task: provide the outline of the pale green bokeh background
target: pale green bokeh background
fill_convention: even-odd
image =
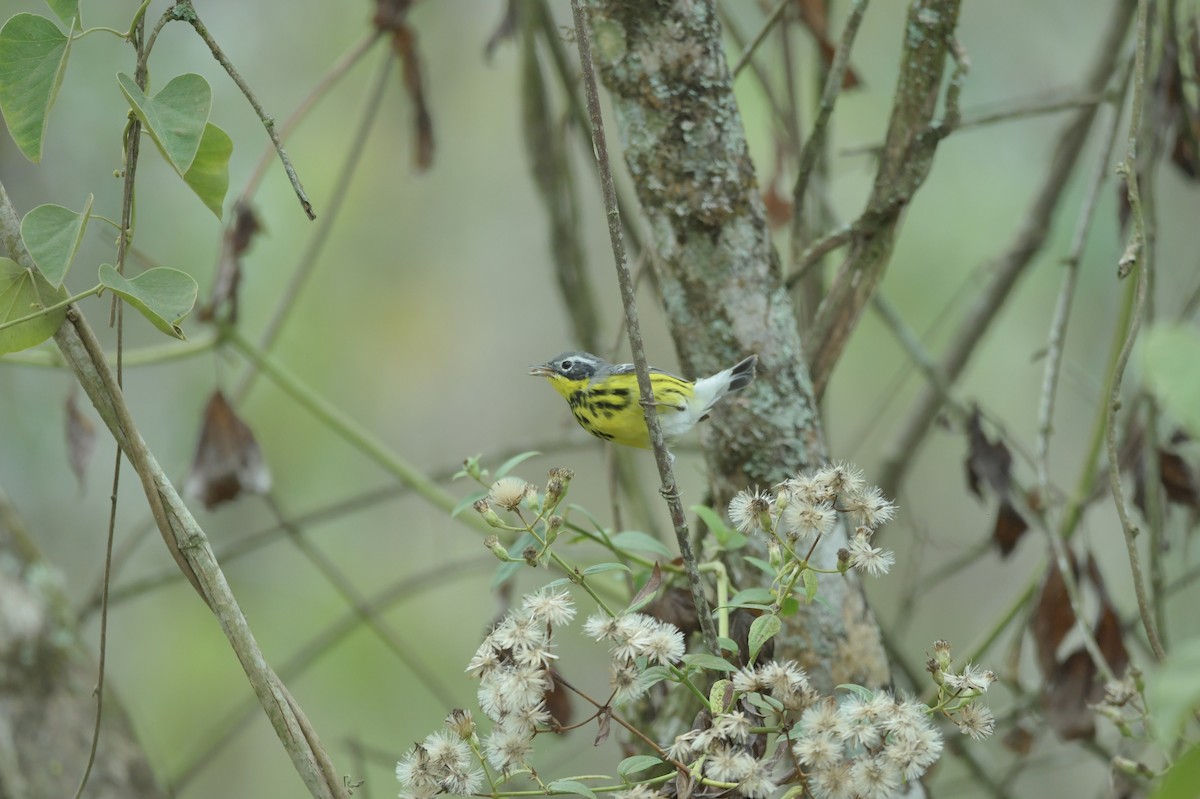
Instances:
[[[526,377],[526,366],[574,345],[552,275],[545,216],[531,185],[521,138],[517,51],[506,43],[485,63],[483,46],[502,13],[500,2],[448,0],[413,10],[438,147],[432,171],[418,175],[412,165],[412,112],[395,69],[358,172],[320,262],[274,351],[278,361],[409,461],[430,472],[450,470],[466,455],[559,445],[560,453],[528,461],[517,472],[538,482],[552,464],[575,469],[572,498],[608,519],[603,459],[547,387]],[[987,261],[1011,241],[1040,182],[1063,115],[958,132],[940,146],[932,175],[907,212],[884,290],[938,354],[984,278]],[[904,657],[919,670],[933,638],[947,638],[965,651],[1020,592],[1042,556],[1043,539],[1032,533],[1007,562],[992,554],[928,591],[920,580],[989,534],[992,510],[966,495],[961,437],[934,430],[899,501],[905,512],[886,537],[900,557],[894,574],[869,586],[882,622],[894,628],[899,598],[916,591],[920,600],[896,638]],[[461,671],[496,607],[486,590],[489,561],[476,533],[409,496],[307,528],[311,538],[368,596],[406,575],[439,574],[464,558],[475,558],[468,576],[450,573],[383,616],[463,706],[474,706],[474,687]],[[248,693],[242,673],[211,618],[182,582],[117,606],[108,630],[111,676],[157,769],[175,775],[211,741],[218,721]],[[72,382],[64,373],[3,364],[0,380],[0,477],[77,601],[93,590],[102,558],[114,446],[101,438],[82,493],[67,472],[61,408]],[[76,42],[39,168],[23,161],[6,135],[0,138],[0,176],[21,213],[44,201],[78,208],[91,191],[99,214],[118,216],[120,136],[126,110],[112,74],[133,69],[128,49],[107,35]],[[1086,0],[964,4],[959,37],[973,65],[962,99],[967,110],[1071,90],[1089,64],[1110,5]],[[393,758],[438,725],[448,709],[367,631],[361,628],[290,684],[343,771],[361,777],[345,746],[351,736]],[[367,3],[200,3],[208,26],[276,119],[285,118],[335,60],[368,30]],[[1029,450],[1033,446],[1047,329],[1095,141],[1090,141],[1051,240],[972,362],[962,392],[980,401]],[[1084,260],[1061,385],[1052,462],[1059,487],[1070,490],[1087,442],[1120,296],[1113,269],[1122,249],[1113,186],[1105,189]],[[240,409],[263,445],[285,513],[301,513],[390,482],[382,472],[261,379]],[[831,450],[873,472],[921,384],[893,339],[869,312],[836,371],[826,404]],[[278,665],[347,609],[339,597],[295,548],[279,541],[225,567],[266,655]],[[902,3],[878,2],[865,19],[853,60],[867,87],[843,98],[834,117],[831,199],[845,220],[859,212],[873,173],[870,157],[841,152],[880,141],[887,124],[904,16]],[[126,373],[127,394],[146,440],[171,474],[185,475],[204,402],[215,386],[233,387],[241,370],[236,361],[208,355]],[[139,171],[138,247],[155,261],[193,273],[207,295],[222,228],[146,143]],[[242,292],[242,330],[256,337],[311,234],[280,168],[274,165],[254,204],[266,229],[247,257]],[[384,50],[378,49],[352,71],[287,145],[319,215],[324,215]],[[187,27],[170,25],[150,63],[156,86],[184,70],[205,74],[215,89],[212,119],[234,138],[230,197],[241,189],[266,140],[247,104]],[[261,714],[180,795],[282,797],[303,791]],[[1160,179],[1159,313],[1170,316],[1195,281],[1195,194],[1169,169]],[[1100,761],[1041,736],[1017,794],[1093,795],[1108,779]],[[597,193],[573,140],[593,281],[605,311],[604,340],[614,338],[620,309]],[[1111,504],[1089,513],[1083,531],[1123,612],[1134,607]],[[271,523],[262,503],[252,498],[199,518],[218,550]],[[593,756],[590,731],[580,731],[537,761],[548,776],[612,770],[611,749]],[[753,78],[743,75],[737,86],[760,177],[773,169],[773,134]],[[94,221],[68,284],[85,289],[95,264],[112,260],[111,230]],[[651,293],[639,296],[651,360],[669,369],[678,365]],[[147,519],[137,480],[124,470],[117,530],[123,539]],[[602,691],[596,650],[568,638],[563,667]],[[153,534],[116,582],[172,568]],[[89,25],[124,26],[130,3],[84,3]],[[683,457],[679,469],[687,503],[700,501],[703,483],[698,461]],[[397,787],[382,758],[366,773],[372,797],[393,796]],[[939,795],[974,795],[953,763],[941,767]],[[160,344],[162,339],[134,315],[127,315],[127,345]],[[1005,764],[1013,758],[996,742],[968,745],[984,761]],[[809,102],[814,94],[808,43],[795,34],[804,54],[799,82]],[[754,32],[762,17],[747,2],[734,8],[743,32]],[[98,329],[107,317],[107,301],[88,300],[84,309]],[[639,455],[636,466],[654,494],[653,462]],[[1009,650],[999,646],[984,663],[1001,671]],[[1004,716],[1013,696],[998,689],[991,704]],[[6,0],[3,15],[45,7]],[[1194,604],[1195,591],[1178,594],[1171,607]],[[1182,621],[1172,635],[1195,635]]]

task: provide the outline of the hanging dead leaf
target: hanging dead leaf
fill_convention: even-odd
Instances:
[[[597,721],[598,729],[593,745],[598,746],[604,742],[609,737],[611,724],[611,707],[607,706],[601,708],[597,715]]]
[[[1061,572],[1052,562],[1048,567],[1032,611],[1030,622],[1030,630],[1034,640],[1039,667],[1045,680],[1049,680],[1055,672],[1058,664],[1058,648],[1075,623],[1075,617],[1071,607]],[[1072,557],[1071,569],[1078,572]]]
[[[211,320],[224,308],[224,318],[231,324],[237,322],[238,308],[238,290],[242,273],[242,256],[249,248],[254,238],[262,229],[259,219],[250,206],[240,201],[234,206],[232,222],[226,229],[223,239],[221,255],[214,281],[211,298],[198,312],[200,319],[206,321]]]
[[[836,44],[830,37],[828,31],[828,20],[824,0],[795,0],[801,21],[814,37],[820,51],[823,65],[827,68],[832,65],[836,52]],[[857,88],[861,82],[856,70],[848,64],[843,76],[841,88],[847,90]]]
[[[999,505],[992,537],[999,549],[1002,556],[1007,556],[1012,552],[1023,535],[1028,531],[1029,527],[1023,517],[1008,500],[1002,500]]]
[[[243,492],[262,494],[270,489],[271,478],[260,449],[250,428],[232,409],[222,392],[215,391],[206,406],[200,434],[186,486],[186,493],[201,499],[206,507],[210,510],[223,503],[235,499]]]
[[[85,488],[85,480],[86,468],[94,451],[96,440],[95,425],[81,410],[77,401],[77,392],[73,386],[68,396],[66,403],[65,431],[68,450],[69,464],[78,481],[81,491]]]
[[[543,698],[545,707],[550,716],[552,728],[563,728],[570,725],[573,713],[570,694],[564,683],[560,679],[557,670],[550,668],[551,685],[544,693]]]
[[[650,576],[631,601],[629,606],[635,610],[645,605],[649,604],[650,599],[656,593],[662,582],[662,574],[660,564],[656,561],[654,565]]]
[[[671,586],[643,610],[646,614],[673,625],[684,633],[685,637],[699,631],[700,627],[693,600],[689,590],[676,586]]]
[[[1031,750],[1035,737],[1034,731],[1024,722],[1013,725],[1001,741],[1005,748],[1022,757],[1027,756]]]
[[[1010,451],[1002,441],[993,441],[988,438],[982,427],[980,409],[974,406],[966,425],[968,441],[968,454],[965,463],[968,486],[978,499],[983,499],[982,486],[987,486],[1000,498],[1007,497],[1010,485],[1012,458]]]
[[[418,170],[425,171],[432,163],[434,144],[432,120],[428,108],[423,82],[421,61],[417,50],[416,33],[409,25],[398,25],[392,31],[393,48],[401,60],[405,88],[414,108],[415,162]]]
[[[376,0],[375,7],[375,13],[373,17],[373,23],[379,30],[391,32],[405,25],[407,14],[413,4],[414,0]]]
[[[1044,713],[1048,724],[1063,741],[1093,738],[1095,731],[1094,715],[1087,705],[1096,698],[1094,694],[1099,684],[1096,679],[1096,668],[1086,651],[1082,647],[1072,652],[1055,670],[1052,679],[1047,682],[1043,691]]]

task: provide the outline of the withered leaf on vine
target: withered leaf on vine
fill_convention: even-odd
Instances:
[[[271,488],[271,477],[258,444],[249,426],[235,412],[219,389],[211,397],[204,412],[203,422],[185,489],[189,495],[200,498],[209,510],[236,498],[244,492],[263,494]]]

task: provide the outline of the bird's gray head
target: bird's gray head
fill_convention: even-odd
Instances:
[[[571,381],[589,380],[602,368],[608,364],[597,356],[590,353],[579,351],[570,351],[559,354],[545,364],[531,368],[530,374],[544,376],[556,375]]]

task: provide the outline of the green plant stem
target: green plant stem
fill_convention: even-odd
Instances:
[[[281,141],[273,118],[267,114],[253,91],[240,75],[198,16],[191,0],[179,0],[172,10],[175,18],[188,22],[209,48],[214,57],[241,91],[259,118],[278,154],[286,174],[307,217],[312,221],[316,218],[315,212],[286,151]]]
[[[219,337],[214,333],[207,332],[197,337],[186,341],[155,345],[124,352],[123,363],[125,367],[163,364],[192,357],[212,350]],[[67,363],[60,353],[54,350],[26,350],[15,353],[10,353],[0,357],[0,362],[43,368],[63,368]],[[115,356],[105,356],[110,365],[115,365]]]
[[[104,289],[104,285],[98,285],[93,288],[36,311],[24,317],[0,323],[0,331],[34,320],[42,316],[67,307],[77,301],[99,293]]]
[[[459,504],[456,499],[396,453],[381,444],[377,437],[365,430],[333,405],[289,373],[242,335],[234,326],[222,325],[221,330],[222,339],[227,342],[281,390],[333,432],[426,500],[449,514]],[[483,535],[490,535],[492,529],[477,515],[461,514],[459,519]]]
[[[625,322],[635,369],[644,416],[661,481],[661,492],[668,506],[704,641],[711,653],[720,657],[720,649],[700,575],[672,466],[673,458],[667,450],[661,426],[657,416],[631,276],[628,268],[621,219],[608,151],[591,51],[589,22],[580,0],[572,0],[571,4],[595,155],[601,178],[601,186],[608,223],[609,235],[625,317]]]

